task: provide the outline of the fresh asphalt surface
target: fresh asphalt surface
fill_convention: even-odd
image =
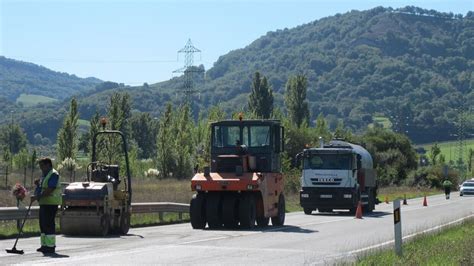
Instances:
[[[77,265],[96,264],[304,264],[331,264],[339,260],[353,259],[368,247],[377,247],[381,244],[391,247],[394,234],[392,204],[380,203],[372,214],[366,216],[362,219],[357,219],[345,212],[328,214],[315,212],[311,215],[306,215],[301,212],[287,214],[285,226],[250,230],[193,230],[189,223],[131,229],[127,236],[111,236],[106,238],[92,237],[71,237],[57,236],[57,254],[49,257],[35,251],[39,246],[39,237],[20,239],[17,248],[25,251],[24,255],[7,254],[4,250],[13,246],[14,240],[1,240],[0,264],[73,264]],[[402,205],[401,213],[403,236],[410,235],[469,216],[474,217],[474,197],[459,197],[458,193],[451,193],[451,200],[445,200],[444,195],[428,196],[428,207],[422,207],[422,198],[408,200],[408,206]]]

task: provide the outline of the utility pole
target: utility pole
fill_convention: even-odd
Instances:
[[[194,73],[202,73],[205,71],[193,65],[194,61],[194,53],[201,53],[201,50],[193,46],[190,38],[186,44],[183,48],[178,51],[178,58],[180,53],[184,53],[185,57],[185,66],[177,70],[173,71],[173,73],[184,73],[184,80],[185,78],[184,86],[182,92],[184,95],[184,102],[190,105],[191,101],[192,95],[196,93],[194,86]]]
[[[460,181],[462,181],[465,177],[464,151],[465,149],[465,132],[466,116],[465,103],[464,99],[461,99],[461,104],[457,110],[458,126],[457,131],[458,135],[457,154],[457,165],[458,169],[460,172]]]

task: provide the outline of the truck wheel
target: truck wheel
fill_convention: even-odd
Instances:
[[[255,226],[256,216],[256,207],[255,200],[252,194],[243,194],[240,200],[239,205],[239,214],[240,226],[243,228],[251,229]]]
[[[191,224],[194,230],[195,229],[204,229],[206,224],[205,205],[205,195],[201,193],[196,193],[198,194],[194,194],[191,200],[190,205],[190,212]]]
[[[355,214],[357,209],[358,208],[354,207],[349,209],[349,213],[353,215],[354,214]]]
[[[206,203],[206,218],[209,228],[217,228],[222,226],[222,208],[221,195],[218,193],[210,193],[207,198]]]
[[[277,216],[271,218],[272,224],[274,226],[280,226],[284,225],[285,217],[285,199],[283,194],[280,194],[278,204],[278,212]]]
[[[260,227],[267,227],[269,223],[270,218],[268,217],[258,217],[256,218],[257,226]]]
[[[304,213],[307,215],[311,215],[313,210],[314,209],[308,208],[304,208]]]
[[[375,203],[374,205],[374,201],[375,202],[374,196],[371,190],[369,188],[368,190],[368,201],[366,205],[365,206],[364,204],[362,209],[364,213],[371,213],[373,211]]]
[[[224,196],[222,204],[222,215],[224,226],[227,228],[233,228],[237,227],[238,223],[238,199],[236,195],[230,194]]]

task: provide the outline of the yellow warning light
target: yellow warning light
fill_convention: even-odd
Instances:
[[[103,129],[105,129],[107,122],[107,118],[106,117],[102,117],[100,120],[100,124],[102,125]]]

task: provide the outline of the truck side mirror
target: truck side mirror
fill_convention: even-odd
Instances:
[[[301,161],[303,156],[303,153],[302,152],[298,153],[295,157],[295,164],[297,167],[301,165]]]
[[[361,156],[360,154],[357,154],[357,168],[359,171],[362,167]]]

